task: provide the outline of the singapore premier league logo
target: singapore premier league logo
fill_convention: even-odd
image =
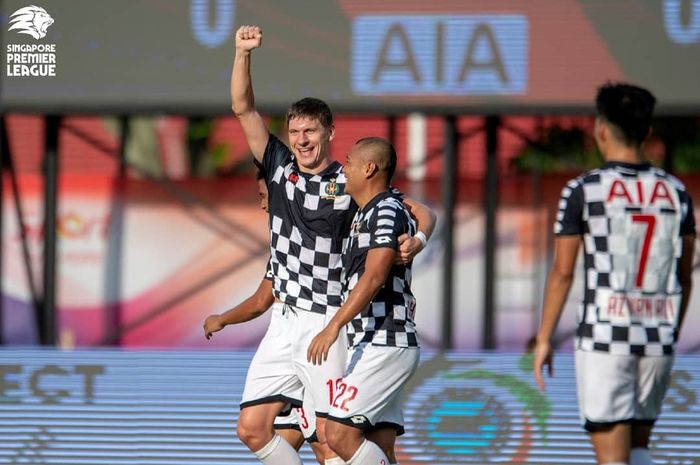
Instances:
[[[53,19],[44,8],[32,5],[19,9],[10,16],[10,27],[8,31],[14,30],[18,33],[31,35],[35,39],[45,38],[48,27],[54,23]]]
[[[6,47],[6,77],[56,77],[57,61],[56,44],[43,42],[37,43],[8,43]],[[46,37],[48,29],[55,21],[44,8],[35,5],[31,5],[17,10],[9,18],[9,31],[32,36],[37,41]]]

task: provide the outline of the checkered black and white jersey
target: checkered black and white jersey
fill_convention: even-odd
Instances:
[[[340,164],[334,161],[321,173],[313,175],[300,172],[290,149],[275,136],[270,135],[263,159],[263,165],[266,175],[270,221],[270,261],[273,277],[273,294],[285,303],[297,308],[323,314],[336,311],[341,305],[342,240],[346,235],[357,207],[348,194],[344,194],[345,178]]]
[[[577,316],[577,347],[582,350],[607,352],[613,354],[665,355],[673,353],[677,335],[678,314],[681,297],[681,288],[677,273],[682,250],[682,235],[695,234],[695,223],[691,200],[683,184],[676,178],[648,164],[632,164],[608,162],[600,169],[590,171],[569,182],[563,189],[554,231],[558,235],[579,235],[583,236],[585,281],[584,298]]]
[[[407,265],[393,265],[384,286],[377,294],[367,308],[355,317],[348,326],[348,336],[350,347],[369,342],[373,345],[401,347],[418,347],[418,340],[414,323],[415,299],[411,291],[411,263]],[[365,271],[365,262],[369,250],[376,248],[385,248],[398,249],[398,237],[405,233],[415,235],[416,225],[399,197],[389,191],[378,195],[356,213],[350,229],[350,233],[343,247],[344,283],[344,298],[345,300]]]

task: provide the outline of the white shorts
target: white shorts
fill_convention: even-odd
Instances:
[[[313,406],[308,396],[304,396],[303,407],[295,407],[290,411],[288,415],[283,416],[281,415],[275,418],[274,425],[274,429],[295,429],[301,432],[307,442],[317,442],[318,438],[316,432],[316,417]]]
[[[325,418],[329,411],[333,385],[337,379],[342,378],[348,353],[346,332],[344,327],[339,333],[338,339],[330,348],[327,360],[320,365],[314,365],[307,360],[307,350],[314,337],[325,328],[327,322],[331,319],[333,315],[324,315],[287,306],[286,314],[288,326],[293,342],[293,361],[294,369],[304,388],[304,393],[311,405],[317,417]]]
[[[575,355],[577,391],[581,421],[586,431],[595,431],[600,428],[619,423],[653,424],[661,412],[662,403],[670,383],[673,360],[673,356],[610,355],[606,353],[576,350]]]
[[[302,407],[302,398],[313,410],[318,417],[326,417],[329,407],[330,390],[335,380],[342,377],[347,355],[347,338],[344,328],[340,333],[338,339],[331,348],[327,360],[320,366],[316,366],[307,361],[307,350],[311,341],[324,327],[330,316],[293,308],[276,302],[272,307],[273,313],[270,325],[250,365],[240,408],[282,400],[294,407]]]
[[[272,316],[266,333],[259,345],[248,370],[240,408],[277,401],[285,401],[289,405],[284,409],[288,411],[291,406],[301,407],[303,398],[303,387],[297,376],[292,362],[293,354],[292,334],[287,323],[287,314],[283,310],[283,304],[276,302],[271,307]]]
[[[403,434],[403,391],[408,381],[416,371],[419,362],[420,348],[403,348],[367,345],[352,348],[344,378],[337,383],[333,403],[328,418],[364,430],[368,430],[385,427],[394,427],[398,434]]]

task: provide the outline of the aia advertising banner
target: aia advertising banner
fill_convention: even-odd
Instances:
[[[614,1],[552,0],[430,0],[306,0],[303,7],[287,0],[122,0],[118,2],[96,2],[92,0],[46,1],[5,0],[0,6],[0,19],[3,66],[0,75],[0,103],[13,111],[119,112],[141,110],[181,112],[183,108],[203,113],[228,114],[228,89],[235,31],[242,25],[258,25],[265,31],[263,44],[252,63],[258,107],[264,111],[284,111],[290,102],[311,94],[332,102],[335,111],[408,113],[415,111],[451,111],[504,113],[552,110],[591,112],[595,89],[606,81],[627,80],[654,90],[662,111],[695,114],[700,106],[700,87],[696,84],[700,65],[700,3],[696,0],[620,0]]]

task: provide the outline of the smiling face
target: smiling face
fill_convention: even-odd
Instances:
[[[351,195],[357,192],[356,188],[362,184],[366,177],[366,162],[361,155],[361,151],[356,148],[358,147],[353,147],[349,154],[347,155],[343,169],[346,179],[345,192]]]
[[[329,144],[334,136],[334,127],[327,128],[323,126],[319,120],[315,118],[303,117],[294,117],[289,120],[288,125],[288,133],[289,143],[294,154],[300,169],[303,172],[315,174],[321,171],[330,163],[329,156]]]

